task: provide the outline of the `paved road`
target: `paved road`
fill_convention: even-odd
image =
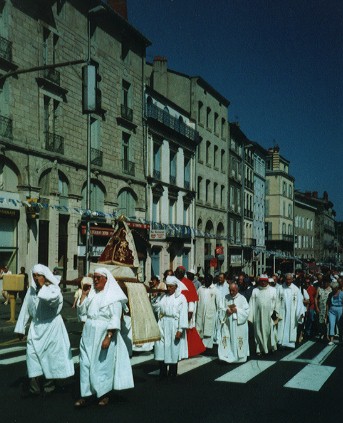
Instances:
[[[215,356],[201,356],[181,362],[179,366],[179,375],[175,381],[159,382],[157,375],[157,366],[151,353],[142,353],[133,357],[132,362],[136,387],[128,391],[113,393],[110,405],[102,410],[96,405],[92,405],[86,409],[74,410],[73,403],[78,396],[78,376],[59,385],[59,391],[49,398],[20,399],[20,386],[25,380],[25,343],[12,340],[0,343],[0,394],[3,399],[1,407],[1,422],[44,422],[48,423],[79,422],[122,422],[193,422],[232,421],[236,423],[265,422],[278,422],[298,423],[324,421],[336,418],[340,421],[342,415],[339,395],[342,391],[343,369],[342,355],[343,347],[335,345],[331,347],[314,341],[308,341],[293,351],[280,351],[265,359],[251,358],[247,363],[239,365],[230,365],[219,362]],[[74,360],[78,371],[78,345],[80,334],[80,324],[68,324],[68,330],[72,345]]]

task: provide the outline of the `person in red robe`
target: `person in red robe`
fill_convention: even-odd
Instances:
[[[178,266],[175,271],[175,276],[186,286],[187,290],[183,290],[182,293],[185,297],[187,301],[188,309],[188,316],[189,326],[186,332],[188,348],[188,358],[198,355],[205,351],[206,349],[195,327],[196,304],[197,304],[199,298],[194,285],[192,281],[186,277],[185,278],[186,270],[184,266]],[[186,358],[185,356],[180,358]]]

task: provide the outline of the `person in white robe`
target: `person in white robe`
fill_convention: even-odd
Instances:
[[[211,275],[206,275],[204,285],[199,288],[198,291],[199,300],[196,313],[196,328],[206,348],[212,349],[214,342],[214,336],[216,324],[218,301],[217,291],[213,283],[213,279]]]
[[[218,276],[218,281],[215,285],[216,290],[218,299],[221,300],[227,295],[229,295],[229,285],[225,278],[225,274],[221,272]],[[215,329],[214,342],[215,344],[219,344],[220,340],[221,328],[221,323],[223,319],[225,316],[225,311],[221,310],[218,306],[217,311],[217,313]]]
[[[109,401],[109,391],[114,390],[130,389],[134,386],[130,360],[127,348],[120,332],[122,311],[127,302],[127,298],[110,271],[105,268],[98,268],[94,270],[93,281],[93,287],[83,294],[77,306],[80,321],[86,316],[80,343],[80,382],[81,398],[73,404],[79,408],[88,405],[93,394],[97,397],[99,406],[106,406]]]
[[[259,356],[275,351],[277,348],[277,335],[276,326],[277,320],[276,311],[276,288],[269,285],[269,279],[267,275],[261,275],[258,280],[258,284],[257,288],[253,289],[249,304],[250,311],[249,312],[249,320],[253,326],[255,346],[256,348],[256,354]]]
[[[305,313],[304,309],[303,298],[301,292],[297,286],[293,284],[293,275],[289,273],[285,275],[285,282],[281,285],[277,291],[277,301],[276,308],[278,323],[277,335],[278,343],[281,348],[295,348],[295,343],[297,339],[297,331],[298,323],[302,322]]]
[[[185,288],[180,280],[173,276],[167,276],[166,281],[167,289],[167,293],[159,298],[153,305],[154,310],[158,316],[158,323],[161,335],[161,339],[155,343],[154,351],[155,359],[160,362],[160,378],[164,378],[168,376],[175,377],[177,374],[177,364],[179,360],[180,352],[180,341],[182,336],[188,327],[188,307],[186,297],[181,294],[181,290]]]
[[[229,284],[230,294],[225,296],[221,301],[220,308],[225,314],[221,324],[220,342],[218,344],[218,356],[220,360],[230,363],[242,363],[246,362],[250,352],[249,348],[248,329],[249,304],[244,296],[238,293],[238,285],[234,283]]]
[[[59,281],[45,265],[37,264],[32,269],[30,286],[25,297],[14,331],[24,337],[26,325],[31,317],[31,322],[27,337],[26,359],[28,375],[30,379],[29,393],[33,395],[46,394],[51,393],[54,389],[54,379],[64,379],[74,375],[74,367],[69,339],[61,314],[63,303],[63,297],[59,285]]]

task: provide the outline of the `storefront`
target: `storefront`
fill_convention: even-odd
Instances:
[[[16,273],[18,268],[17,258],[18,248],[17,244],[18,240],[17,232],[18,222],[20,214],[20,210],[18,209],[5,208],[1,207],[0,210],[0,266],[2,269],[5,265],[13,272],[11,273]]]

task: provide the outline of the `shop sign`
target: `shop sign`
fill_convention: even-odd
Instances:
[[[15,209],[12,209],[0,208],[0,217],[3,218],[14,218],[19,219],[19,210]]]
[[[241,259],[242,259],[241,255],[231,255],[230,258],[230,263],[232,264],[241,265]]]
[[[113,228],[95,227],[91,227],[90,230],[90,234],[94,236],[105,237],[106,237],[108,238],[112,236],[114,232]],[[86,226],[83,225],[81,228],[81,234],[84,235],[86,234]]]
[[[91,249],[91,256],[94,257],[100,257],[103,252],[105,248],[105,246],[92,246]],[[81,257],[85,257],[86,246],[78,246],[78,256]]]
[[[150,232],[150,239],[153,240],[162,240],[166,239],[166,231],[164,230],[151,229]]]

